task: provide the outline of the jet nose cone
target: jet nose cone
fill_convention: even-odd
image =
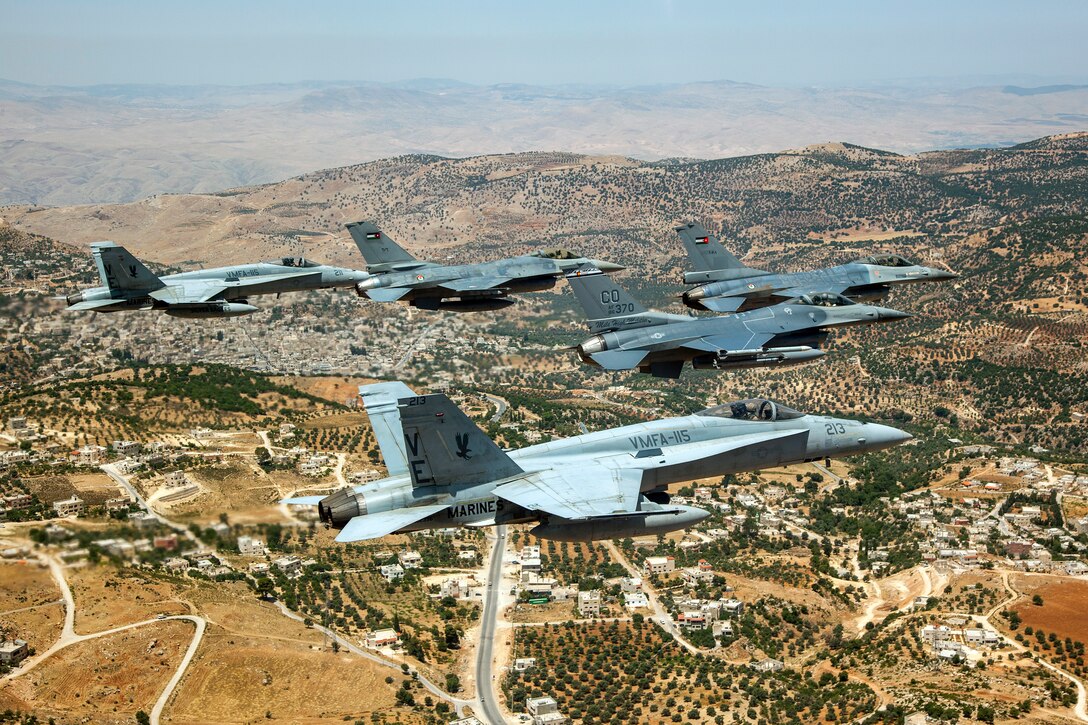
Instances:
[[[941,269],[929,268],[928,273],[929,278],[935,281],[941,281],[945,280],[958,279],[961,275],[955,272]]]
[[[593,266],[602,271],[607,273],[625,270],[623,265],[601,260],[593,259],[588,260]]]
[[[675,507],[680,510],[679,519],[687,526],[692,526],[701,522],[710,516],[710,512],[699,508],[679,505]]]
[[[914,316],[912,313],[905,312],[889,308],[878,308],[878,318],[882,321],[890,321],[906,319],[910,318]]]
[[[902,430],[889,426],[871,423],[863,426],[859,432],[858,443],[864,446],[864,450],[869,451],[879,450],[899,445],[913,439],[912,435]]]

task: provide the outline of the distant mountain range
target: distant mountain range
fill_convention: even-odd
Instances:
[[[158,193],[204,192],[277,180],[320,168],[339,167],[402,154],[424,153],[456,157],[534,150],[555,150],[653,160],[675,157],[706,159],[751,154],[839,139],[907,154],[934,149],[1006,146],[1039,136],[1088,129],[1088,85],[949,87],[898,86],[855,88],[784,88],[725,81],[620,88],[589,86],[474,85],[441,79],[420,79],[396,84],[325,82],[235,87],[127,85],[55,87],[0,81],[0,203],[66,204],[130,201]]]

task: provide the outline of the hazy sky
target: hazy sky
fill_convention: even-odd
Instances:
[[[614,1],[566,0],[473,2],[388,0],[382,2],[250,0],[122,1],[4,0],[0,9],[0,78],[46,84],[140,83],[169,84],[287,82],[306,80],[400,80],[433,76],[485,84],[505,82],[638,84],[726,79],[774,85],[841,85],[909,78],[976,79],[997,82],[1083,82],[1088,76],[1088,2],[1081,0],[956,0],[761,2]]]

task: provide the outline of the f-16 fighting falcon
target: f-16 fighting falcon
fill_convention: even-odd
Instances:
[[[684,283],[702,285],[683,293],[683,300],[689,307],[720,312],[744,311],[769,306],[800,295],[818,292],[835,292],[858,301],[878,301],[885,298],[893,285],[954,279],[960,275],[949,271],[917,265],[895,254],[879,254],[861,258],[846,264],[819,270],[793,273],[774,273],[746,267],[699,224],[690,223],[676,229],[696,271],[685,272]]]
[[[349,269],[321,265],[302,258],[285,258],[279,261],[212,268],[158,277],[123,247],[111,242],[99,242],[90,246],[103,286],[87,289],[65,297],[69,310],[103,312],[138,310],[160,310],[171,316],[186,318],[232,317],[250,314],[259,310],[248,302],[248,296],[352,286],[368,277],[366,273]]]
[[[609,277],[590,267],[567,274],[567,278],[588,319],[588,326],[595,335],[575,348],[584,362],[609,370],[638,370],[658,377],[675,378],[680,376],[685,362],[691,362],[693,368],[718,370],[798,364],[823,356],[823,351],[816,349],[825,339],[829,328],[885,322],[910,317],[909,313],[856,303],[841,295],[828,293],[801,296],[774,306],[728,316],[698,318],[647,310]]]
[[[531,254],[489,262],[448,266],[416,259],[371,222],[348,223],[347,229],[367,262],[367,269],[373,276],[356,285],[358,294],[380,302],[406,301],[413,306],[429,310],[482,311],[498,309],[514,304],[511,294],[551,289],[566,271],[588,263],[608,272],[623,269],[620,265],[580,257],[569,251],[560,249],[542,250]]]
[[[544,538],[576,541],[656,534],[690,527],[710,515],[705,510],[670,503],[666,487],[673,483],[888,448],[911,439],[909,434],[885,425],[805,414],[761,398],[712,407],[695,414],[609,429],[504,452],[443,394],[418,396],[400,382],[384,382],[359,387],[389,474],[387,479],[339,490],[330,495],[284,499],[284,504],[317,506],[321,520],[340,531],[337,542],[361,541],[395,533],[458,526],[476,527],[539,521],[531,533]]]

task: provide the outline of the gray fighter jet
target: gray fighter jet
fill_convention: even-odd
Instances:
[[[250,296],[305,290],[352,286],[368,277],[366,273],[349,269],[321,265],[302,258],[285,258],[279,261],[212,268],[158,277],[123,247],[109,241],[91,244],[93,255],[103,286],[87,289],[65,297],[69,310],[78,311],[111,312],[134,310],[160,310],[171,316],[187,318],[234,317],[254,313],[259,309],[248,302]]]
[[[542,250],[531,254],[489,262],[448,266],[416,259],[371,222],[348,223],[347,228],[368,264],[367,269],[373,276],[355,286],[359,295],[381,302],[407,301],[412,306],[430,310],[481,311],[498,309],[514,304],[509,294],[546,290],[553,287],[566,271],[588,263],[607,272],[623,269],[620,265],[584,258],[562,249]]]
[[[861,258],[847,264],[819,270],[793,273],[774,273],[746,267],[699,224],[690,223],[676,229],[696,271],[685,272],[684,283],[701,285],[683,293],[683,300],[689,307],[720,312],[735,312],[765,307],[805,294],[820,292],[836,292],[858,301],[878,301],[886,298],[892,286],[907,283],[939,281],[958,278],[958,274],[945,270],[916,265],[900,256],[892,254],[879,254]]]
[[[567,278],[588,319],[590,331],[597,334],[574,348],[584,362],[609,370],[637,370],[659,377],[678,378],[685,362],[691,362],[693,368],[719,370],[796,364],[816,359],[824,354],[818,347],[825,339],[830,328],[878,323],[907,318],[910,314],[890,309],[860,304],[838,294],[824,293],[800,296],[780,304],[734,315],[698,318],[647,310],[609,277],[589,267],[569,273]]]
[[[504,452],[443,394],[419,396],[398,381],[359,387],[390,477],[323,496],[284,499],[288,505],[317,506],[321,520],[340,531],[337,542],[355,542],[397,533],[456,526],[476,527],[539,521],[531,533],[544,538],[576,541],[647,535],[687,528],[710,516],[705,510],[670,503],[666,487],[674,483],[888,448],[911,439],[909,434],[885,425],[805,414],[764,399],[738,401],[689,415],[609,429]]]

